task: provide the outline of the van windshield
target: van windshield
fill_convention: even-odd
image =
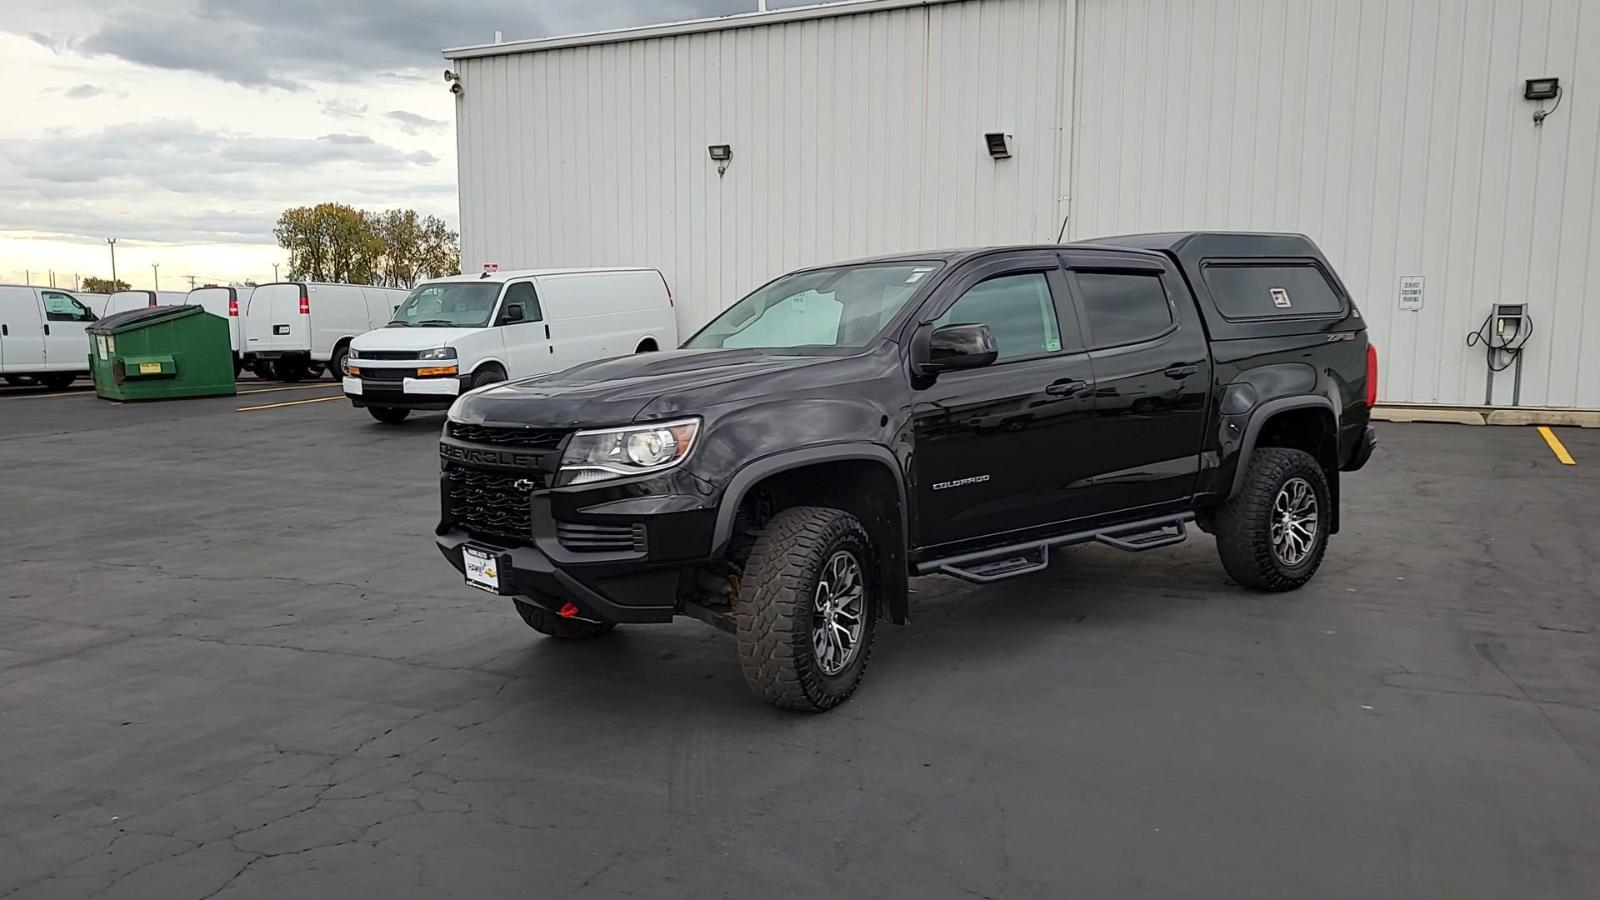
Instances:
[[[387,327],[482,327],[488,324],[502,285],[496,282],[447,282],[418,285],[398,308]]]
[[[865,347],[885,328],[929,275],[941,268],[937,262],[898,262],[890,264],[862,265],[809,270],[785,276],[761,288],[729,308],[683,345],[687,349],[857,349]]]

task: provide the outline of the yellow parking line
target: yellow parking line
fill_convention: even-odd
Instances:
[[[311,384],[244,390],[237,391],[239,395],[273,392],[314,389],[321,388],[342,388],[341,384],[337,383],[323,383],[321,384]]]
[[[1560,440],[1548,426],[1539,426],[1538,430],[1558,460],[1565,465],[1576,465],[1575,461]]]
[[[240,407],[237,411],[254,411],[318,403],[345,399],[344,394],[334,396],[308,399],[245,407]]]

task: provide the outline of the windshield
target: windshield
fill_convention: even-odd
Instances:
[[[898,262],[811,270],[781,277],[730,307],[682,346],[687,349],[740,349],[865,348],[889,323],[926,278],[942,265],[934,262]]]
[[[502,285],[497,282],[446,282],[419,285],[397,309],[388,327],[482,327],[488,324]]]

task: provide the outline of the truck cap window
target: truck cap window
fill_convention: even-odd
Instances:
[[[724,349],[747,348],[778,349],[859,349],[871,343],[940,265],[932,262],[899,263],[838,267],[805,271],[781,277],[731,306],[683,345],[688,349]]]
[[[1093,343],[1097,347],[1126,345],[1159,337],[1170,329],[1174,322],[1171,306],[1159,277],[1153,274],[1078,272],[1075,276]]]
[[[392,320],[387,327],[482,327],[487,325],[501,289],[501,284],[492,282],[444,282],[418,285],[396,311]]]
[[[1265,265],[1241,263],[1218,263],[1204,266],[1204,278],[1219,311],[1229,319],[1273,318],[1334,315],[1343,312],[1344,304],[1320,268],[1310,263]]]
[[[1053,302],[1045,275],[1037,272],[997,277],[972,287],[935,323],[936,327],[955,324],[987,324],[994,335],[999,361],[1051,353],[1061,350],[1061,337]]]

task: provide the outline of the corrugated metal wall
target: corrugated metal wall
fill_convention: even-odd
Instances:
[[[1479,405],[1485,402],[1487,368],[1483,351],[1464,344],[1497,302],[1529,303],[1535,324],[1521,376],[1520,405],[1600,408],[1600,227],[1596,156],[1600,148],[1600,0],[1081,0],[1070,236],[1078,239],[1115,232],[1183,228],[1302,230],[1319,241],[1358,298],[1384,355],[1381,396],[1385,401]],[[1531,120],[1537,104],[1521,99],[1525,77],[1560,76],[1567,95],[1540,129]],[[1399,278],[1426,276],[1424,308],[1415,312],[1398,310]],[[1515,372],[1495,377],[1493,404],[1513,403]]]
[[[685,335],[752,288],[795,267],[884,252],[989,243],[1054,240],[1063,225],[1074,21],[1072,0],[986,0],[893,10],[691,35],[458,60],[465,93],[458,104],[463,266],[470,272],[488,261],[506,267],[641,264],[660,267],[672,282]],[[1016,157],[998,163],[988,156],[982,134],[1000,128],[1015,134]],[[733,163],[721,179],[706,151],[714,142],[733,145]]]

